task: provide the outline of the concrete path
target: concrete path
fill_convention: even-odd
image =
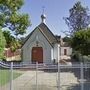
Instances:
[[[17,78],[13,81],[13,90],[36,90],[36,72],[34,71],[26,71],[24,74]],[[37,75],[38,79],[37,77],[38,86],[37,84],[38,90],[58,90],[57,87],[57,79],[58,81],[57,76],[57,72],[47,72],[49,71],[46,72],[42,71],[38,71],[38,77]],[[66,89],[72,86],[78,85],[79,83],[77,79],[74,75],[73,73],[69,72],[63,72],[61,73],[60,74],[60,78],[61,82],[60,83],[61,89],[59,90],[74,90],[72,89]],[[10,90],[9,86],[11,85],[8,84],[4,86],[0,89],[1,90]],[[74,89],[76,90],[80,90],[80,88],[78,89]]]

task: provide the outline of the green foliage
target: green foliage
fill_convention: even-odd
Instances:
[[[86,62],[90,62],[90,56],[88,55],[81,55],[78,51],[74,51],[76,52],[73,52],[72,57],[71,55],[72,59],[74,59],[76,61]]]
[[[0,87],[1,87],[6,84],[10,82],[10,73],[9,69],[0,69]],[[21,75],[23,74],[19,72],[19,73],[13,70],[13,76],[14,74],[13,79],[15,79]]]
[[[90,23],[90,20],[89,9],[82,6],[80,1],[79,1],[76,3],[75,4],[69,11],[69,15],[70,13],[69,17],[65,17],[65,21],[68,26],[70,29],[68,32],[70,35],[73,35],[74,32],[84,29],[86,29]]]
[[[29,18],[28,14],[25,14],[21,13],[20,15],[19,11],[24,3],[24,0],[0,0],[0,26],[3,28],[7,27],[10,31],[4,31],[3,33],[5,37],[6,41],[6,46],[7,48],[11,48],[12,51],[14,51],[21,46],[19,41],[18,40],[18,35],[22,35],[27,32],[26,31],[26,30],[31,24],[29,20]],[[0,48],[0,52],[3,52],[3,49],[2,49],[4,45],[3,44]],[[14,35],[14,36],[11,35],[12,31]],[[15,36],[17,37],[14,37]]]
[[[12,51],[14,51],[21,46],[19,41],[15,38],[13,38],[15,37],[11,35],[10,31],[3,31],[4,37],[5,35],[6,42],[6,46],[7,48],[11,48]]]
[[[75,33],[73,36],[71,41],[71,45],[74,50],[79,51],[79,53],[81,53],[83,55],[90,55],[90,28],[86,29],[88,30],[81,30]]]
[[[14,13],[10,16],[10,23],[12,23],[12,27],[9,27],[10,29],[14,31],[14,33],[16,36],[20,34],[21,35],[22,35],[27,32],[26,31],[27,27],[31,24],[30,23],[28,19],[30,17],[26,14],[22,14]]]
[[[6,46],[7,48],[11,46],[11,42],[12,42],[14,37],[12,36],[11,35],[10,31],[5,30],[4,32],[3,30],[3,34],[6,40]]]
[[[63,38],[64,43],[65,42],[68,42],[68,44],[71,40],[71,38],[66,36],[66,37]]]
[[[12,11],[14,11],[20,9],[21,7],[24,3],[24,1],[22,0],[0,0],[0,4],[4,6],[2,7],[5,7]]]
[[[0,59],[4,58],[4,56],[3,53],[4,55],[4,50],[6,42],[5,38],[1,29],[0,27]]]
[[[18,12],[20,8],[21,8],[24,3],[24,1],[22,0],[0,0],[0,19],[1,23],[0,21],[0,26],[4,27],[8,27],[11,31],[13,31],[16,36],[20,34],[21,35],[23,35],[25,33],[28,26],[31,25],[29,20],[29,16],[26,14],[21,14]]]
[[[82,61],[82,56],[78,51],[74,51],[71,56],[71,58],[75,60],[76,61]]]
[[[18,40],[14,39],[11,44],[11,47],[10,47],[13,52],[17,50],[16,49],[20,48],[21,46]]]
[[[25,37],[21,37],[20,39],[19,37],[19,42],[22,46],[25,40]]]
[[[90,57],[88,56],[83,56],[83,61],[86,62],[90,62]]]

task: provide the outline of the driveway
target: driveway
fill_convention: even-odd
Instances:
[[[14,80],[13,82],[13,86],[14,90],[36,90],[36,82],[38,83],[37,86],[38,90],[57,90],[57,84],[58,80],[57,76],[57,72],[43,71],[38,71],[37,74],[37,81],[36,78],[36,71],[25,71],[25,73],[19,77]],[[77,79],[77,77],[75,77],[75,75],[71,72],[61,72],[60,75],[60,87],[61,85],[60,89],[61,88],[60,90],[78,90],[76,89],[69,89],[72,88],[72,86],[79,85],[79,83]],[[10,90],[9,85],[10,87],[10,84],[6,84],[8,85],[3,86],[0,90]],[[77,89],[80,90],[80,89],[81,88]]]

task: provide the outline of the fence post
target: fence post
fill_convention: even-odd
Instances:
[[[10,90],[14,90],[13,87],[13,62],[11,62],[10,69]]]
[[[38,62],[36,62],[36,90],[38,90]]]
[[[60,65],[58,61],[58,83],[57,87],[58,85],[58,90],[60,90]]]
[[[82,62],[81,63],[81,69],[80,67],[81,74],[80,72],[81,76],[81,82],[80,80],[81,86],[81,90],[84,90],[84,66]]]

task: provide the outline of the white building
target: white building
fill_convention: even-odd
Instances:
[[[70,60],[71,58],[70,57],[72,53],[72,49],[68,43],[66,42],[64,42],[60,44],[61,48],[60,46],[61,50],[60,53],[61,51],[60,55],[60,59],[63,60]]]
[[[22,47],[22,59],[25,63],[25,61],[32,63],[34,62],[45,63],[49,63],[58,62],[60,59],[60,39],[57,38],[50,30],[45,23],[46,16],[45,15],[41,15],[42,22],[27,36],[24,43]],[[61,49],[61,54],[63,54],[63,49]],[[68,50],[67,54],[69,52]]]

